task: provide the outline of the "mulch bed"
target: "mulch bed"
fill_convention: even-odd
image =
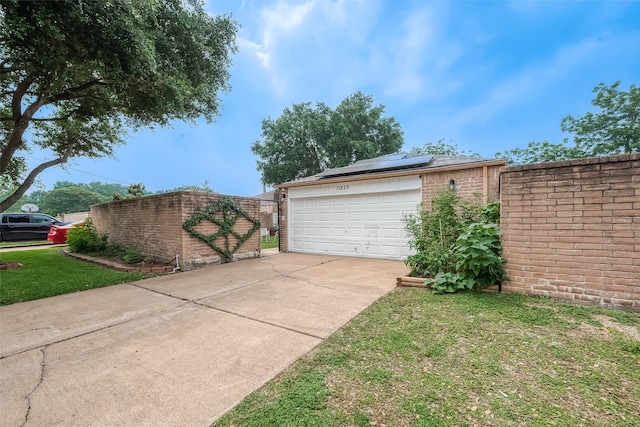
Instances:
[[[70,252],[69,250],[62,251],[68,256],[87,262],[103,266],[114,270],[126,272],[160,273],[169,273],[174,271],[175,266],[162,263],[152,262],[144,262],[133,264],[124,264],[117,260],[94,257],[87,255]]]

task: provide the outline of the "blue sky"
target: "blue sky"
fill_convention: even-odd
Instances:
[[[560,132],[560,120],[567,115],[579,116],[591,110],[592,90],[600,81],[609,84],[620,79],[623,89],[640,84],[640,1],[211,1],[205,5],[212,14],[231,14],[240,25],[231,74],[232,91],[222,95],[223,114],[212,125],[200,120],[194,127],[178,122],[168,128],[128,133],[127,144],[116,149],[115,159],[75,160],[66,169],[54,168],[41,173],[41,181],[49,191],[56,181],[91,182],[144,183],[149,191],[207,183],[218,192],[249,197],[263,191],[250,145],[260,137],[262,119],[279,117],[284,108],[300,102],[323,102],[332,107],[357,90],[373,96],[375,104],[385,104],[387,115],[395,117],[405,133],[404,151],[443,139],[492,159],[498,151],[523,146],[532,141],[560,142],[571,135]],[[45,158],[47,153],[33,153],[33,158]]]

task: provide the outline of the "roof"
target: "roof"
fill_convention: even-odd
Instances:
[[[265,192],[251,197],[260,199],[261,201],[265,201],[274,202],[275,192],[276,191],[272,190],[267,192]]]
[[[434,156],[428,155],[420,155],[401,153],[395,153],[371,159],[361,160],[347,166],[338,168],[328,169],[315,176],[323,178],[329,177],[354,175],[391,170],[408,169],[423,166],[427,166],[431,161]]]
[[[370,159],[360,160],[348,166],[337,168],[328,169],[313,176],[302,178],[275,186],[279,188],[295,186],[321,184],[327,182],[342,180],[346,179],[350,180],[380,177],[391,174],[396,175],[400,174],[405,175],[428,172],[439,169],[462,168],[466,166],[475,167],[480,164],[505,165],[505,160],[500,160],[466,156],[429,155],[408,153],[395,153]]]

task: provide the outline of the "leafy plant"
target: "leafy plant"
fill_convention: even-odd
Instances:
[[[99,235],[95,226],[90,218],[87,218],[82,227],[78,227],[72,228],[67,231],[67,242],[71,250],[78,253],[85,253],[98,252],[105,249],[107,246],[107,237],[105,234]]]
[[[488,203],[484,209],[480,211],[480,218],[484,221],[489,223],[500,224],[500,203],[496,201],[493,201]]]
[[[408,257],[405,262],[411,269],[412,275],[429,278],[428,283],[436,293],[449,293],[467,289],[480,289],[507,280],[503,264],[499,225],[500,206],[498,202],[491,202],[483,209],[479,204],[462,200],[454,191],[446,190],[436,195],[432,202],[431,211],[420,211],[416,214],[404,216],[405,227],[410,237],[409,246],[418,252]]]
[[[431,210],[419,210],[414,214],[404,216],[405,229],[410,237],[409,246],[418,252],[414,255],[409,256],[405,262],[411,269],[414,276],[434,276],[441,271],[453,271],[455,267],[455,260],[450,250],[453,246],[463,226],[458,210],[460,198],[454,191],[446,190],[433,197]]]
[[[506,275],[503,264],[505,260],[501,257],[502,249],[500,238],[500,230],[496,224],[484,222],[471,223],[458,238],[454,247],[454,251],[457,261],[456,267],[458,272],[462,272],[466,278],[471,278],[475,283],[473,288],[477,290],[486,287],[491,286],[506,280]]]
[[[458,273],[444,272],[440,272],[432,279],[428,279],[428,283],[434,291],[436,293],[453,293],[459,290],[472,289],[474,285],[474,280],[466,275]]]

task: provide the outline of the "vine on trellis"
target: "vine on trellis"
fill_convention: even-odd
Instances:
[[[221,255],[223,264],[233,261],[233,255],[260,227],[260,221],[250,216],[232,199],[228,197],[223,197],[203,211],[194,214],[183,223],[183,228],[193,236],[205,242],[213,249]],[[206,235],[196,230],[195,227],[205,220],[213,223],[218,226],[218,230],[215,234]],[[247,233],[241,235],[232,230],[240,218],[244,218],[254,225]],[[229,237],[231,234],[236,240],[236,244],[230,249]],[[217,246],[216,242],[220,238],[224,239],[223,249]]]

